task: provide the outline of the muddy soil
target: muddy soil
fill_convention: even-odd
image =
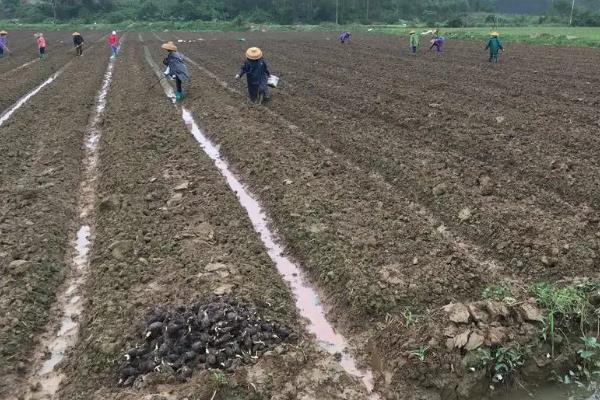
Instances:
[[[268,398],[289,399],[301,396],[324,399],[363,399],[365,395],[360,383],[348,377],[330,355],[322,354],[304,332],[292,299],[235,197],[183,124],[179,113],[167,100],[159,87],[152,91],[146,90],[154,79],[154,73],[144,61],[142,44],[132,38],[122,50],[107,101],[106,117],[100,147],[100,169],[95,237],[87,286],[87,300],[79,343],[64,366],[68,384],[62,389],[61,398],[138,399],[160,394],[168,398],[224,399],[229,398]],[[117,363],[125,351],[144,339],[146,314],[158,306],[191,305],[197,297],[223,293],[255,305],[264,317],[279,321],[300,334],[299,343],[280,346],[253,365],[223,374],[208,370],[195,371],[189,379],[160,373],[151,373],[135,381],[132,387],[120,387]],[[149,100],[135,103],[132,98]]]
[[[0,129],[0,240],[2,245],[0,249],[0,313],[4,316],[0,325],[0,398],[13,398],[7,394],[19,384],[31,366],[30,360],[37,341],[37,336],[48,322],[55,296],[67,272],[66,253],[69,243],[68,235],[75,212],[83,135],[106,64],[96,49],[95,56],[78,60],[77,67],[89,71],[89,79],[72,81],[69,76],[75,66],[71,67],[48,88],[34,97],[11,117]]]
[[[46,34],[47,46],[47,58],[42,61],[36,61],[24,67],[20,66],[30,61],[36,60],[37,54],[37,48],[31,32],[12,32],[10,36],[11,43],[15,42],[14,46],[10,48],[14,55],[0,59],[0,83],[3,89],[3,95],[0,99],[0,114],[20,98],[48,78],[68,62],[75,58],[70,34],[63,32],[53,32]],[[96,42],[102,37],[101,33],[93,32],[85,36],[87,48],[93,50],[100,45],[105,45]],[[80,65],[69,72],[70,80],[81,79],[88,79],[88,75],[84,68]]]
[[[67,375],[60,399],[212,398],[274,398],[365,399],[364,388],[318,347],[305,332],[291,297],[233,193],[183,125],[179,110],[167,101],[160,86],[147,90],[156,78],[144,58],[145,44],[158,64],[163,57],[161,40],[175,40],[187,58],[193,81],[184,85],[185,104],[228,161],[233,171],[260,200],[290,255],[306,270],[322,296],[330,319],[349,339],[359,360],[376,371],[376,389],[387,399],[482,399],[490,383],[481,373],[469,374],[463,364],[465,351],[450,349],[463,329],[474,343],[492,343],[487,330],[496,328],[524,345],[538,339],[538,325],[517,306],[505,310],[496,304],[478,305],[463,323],[450,322],[442,307],[452,302],[478,302],[485,287],[506,280],[525,291],[530,282],[586,276],[597,279],[600,217],[597,102],[600,79],[593,73],[598,50],[508,45],[499,65],[489,65],[480,44],[449,41],[442,57],[425,51],[413,58],[402,38],[359,35],[342,48],[332,34],[292,34],[132,33],[117,63],[102,129],[96,229],[80,341],[62,366]],[[88,57],[72,61],[63,76],[33,99],[0,129],[0,213],[2,280],[0,288],[0,312],[10,317],[1,327],[0,398],[27,371],[29,354],[63,279],[80,166],[82,136],[106,63],[103,43]],[[191,306],[198,297],[224,293],[256,307],[264,318],[275,320],[299,333],[299,342],[282,344],[251,365],[224,374],[201,368],[189,374],[150,373],[127,387],[118,385],[122,353],[144,339],[148,312],[158,307]],[[234,80],[246,46],[261,45],[273,72],[283,78],[270,103],[261,107],[247,104],[244,81]],[[10,86],[13,98],[0,100],[0,111],[72,58],[59,55],[16,72],[0,70],[0,80]],[[423,362],[414,353],[424,345],[429,349]],[[28,44],[16,34],[17,49]],[[84,70],[88,79],[73,79]],[[535,365],[530,376],[542,376]]]
[[[598,257],[598,202],[596,148],[598,125],[593,112],[598,81],[588,67],[597,52],[589,49],[566,49],[514,46],[498,66],[487,65],[484,53],[479,61],[480,48],[472,43],[450,43],[443,57],[427,54],[412,59],[398,39],[364,37],[345,48],[319,35],[244,35],[248,41],[240,43],[235,35],[176,34],[172,38],[196,39],[195,43],[179,43],[181,50],[218,78],[209,93],[226,83],[231,90],[221,89],[222,96],[205,96],[211,77],[196,67],[193,104],[200,119],[223,147],[240,174],[264,189],[265,199],[272,190],[278,201],[264,200],[273,212],[276,227],[294,226],[283,234],[336,304],[344,303],[343,311],[363,315],[362,324],[371,319],[382,321],[388,312],[398,317],[401,304],[421,312],[454,300],[480,298],[482,284],[504,278],[527,282],[571,276],[594,276]],[[302,219],[290,222],[309,202],[298,175],[321,175],[324,168],[307,162],[315,150],[293,151],[295,138],[271,120],[274,113],[295,126],[306,140],[312,139],[362,170],[363,177],[380,178],[393,191],[394,204],[406,212],[392,212],[387,201],[379,206],[390,213],[388,217],[377,216],[381,190],[363,184],[357,171],[350,182],[356,185],[354,203],[372,189],[377,193],[370,210],[354,211],[355,218],[366,222],[365,235],[374,238],[371,250],[342,251],[345,231],[337,229],[318,246],[297,235]],[[467,254],[483,255],[474,262],[480,270],[468,268],[452,251],[445,255],[459,266],[443,270],[418,252],[395,261],[392,254],[407,243],[385,233],[385,225],[420,215],[433,215],[429,229],[444,227],[458,237],[458,248],[467,248]],[[243,88],[232,81],[245,46],[263,44],[273,72],[284,78],[266,112],[255,112],[253,119],[268,122],[249,135],[249,121],[238,122],[247,111],[243,101]],[[322,265],[333,258],[332,253],[344,258],[336,268],[354,286],[376,289],[385,281],[408,301],[392,303],[384,289],[371,296],[359,291],[361,300],[383,298],[384,308],[353,307],[347,311],[347,300],[356,294],[336,279],[327,283],[330,271]],[[320,194],[322,203],[342,197],[336,184]],[[495,276],[483,275],[480,261],[489,260]],[[276,176],[292,181],[284,190],[273,183]],[[294,157],[284,152],[302,154],[302,168],[293,168]],[[287,162],[270,165],[281,152]],[[223,101],[219,112],[207,104]],[[312,258],[307,258],[301,247],[310,247]],[[317,192],[318,183],[309,180],[310,190]],[[417,230],[410,230],[419,239],[427,238]],[[321,213],[317,220],[329,227]],[[528,70],[522,65],[535,65],[536,70]],[[365,252],[371,257],[364,267]],[[347,291],[336,297],[342,286]],[[338,203],[333,209],[347,209]],[[257,140],[268,142],[262,148]],[[339,222],[339,213],[331,212]]]

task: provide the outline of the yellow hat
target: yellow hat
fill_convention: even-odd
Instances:
[[[263,54],[260,48],[256,47],[250,47],[246,52],[246,57],[251,60],[257,60],[261,58],[262,58]]]
[[[417,33],[413,30],[412,30],[408,33],[410,34],[412,34],[410,35]]]
[[[161,46],[162,49],[169,51],[177,51],[177,46],[171,41],[169,41]]]
[[[1,32],[0,30],[0,35],[6,35],[9,33],[7,31],[3,30]]]
[[[79,32],[75,32],[71,35],[76,36],[80,36],[80,33]]]
[[[489,34],[493,37],[497,37],[499,36],[498,32],[492,32]]]

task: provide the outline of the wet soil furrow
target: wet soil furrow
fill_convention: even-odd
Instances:
[[[46,324],[58,289],[67,273],[66,256],[71,225],[75,215],[75,205],[80,174],[79,169],[82,152],[82,140],[97,90],[100,84],[105,64],[91,58],[78,60],[89,73],[88,79],[74,82],[65,75],[58,78],[51,90],[45,90],[33,98],[14,116],[16,122],[3,125],[1,143],[10,138],[12,146],[11,151],[2,153],[2,161],[11,156],[22,162],[3,162],[3,167],[10,167],[8,174],[4,175],[0,192],[0,225],[2,248],[0,255],[0,312],[4,317],[0,330],[0,397],[14,389],[28,369],[32,349],[37,340],[36,336]],[[61,104],[52,113],[40,119],[39,110],[50,104]],[[18,153],[20,148],[28,149],[27,158]]]

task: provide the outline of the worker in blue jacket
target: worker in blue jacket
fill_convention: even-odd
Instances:
[[[485,49],[490,51],[490,55],[489,62],[497,63],[498,61],[498,54],[499,50],[500,50],[504,51],[503,47],[498,37],[500,35],[496,32],[493,32],[489,35],[491,36],[489,40]]]
[[[161,47],[168,52],[167,57],[163,60],[163,64],[168,67],[164,74],[170,78],[174,79],[176,83],[176,102],[181,102],[183,98],[182,81],[189,81],[190,79],[187,67],[184,62],[184,57],[176,50],[178,50],[175,44],[171,41],[162,45]]]
[[[242,65],[240,71],[236,76],[236,79],[239,79],[246,74],[247,78],[248,91],[249,97],[252,102],[259,102],[262,100],[268,100],[268,89],[267,82],[270,75],[267,64],[263,57],[263,54],[260,48],[256,47],[251,47],[246,52],[246,60]]]

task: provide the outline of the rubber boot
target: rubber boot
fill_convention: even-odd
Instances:
[[[176,102],[181,102],[183,99],[183,93],[178,91],[176,91],[175,94]]]

